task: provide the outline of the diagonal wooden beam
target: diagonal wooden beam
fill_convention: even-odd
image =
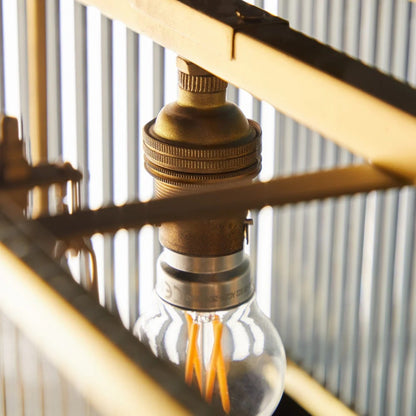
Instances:
[[[139,228],[146,224],[158,225],[162,222],[214,217],[250,209],[259,209],[265,206],[276,206],[364,192],[402,186],[406,183],[368,165],[364,165],[275,179],[268,182],[261,182],[195,194],[128,204],[120,207],[105,207],[95,211],[87,210],[51,217],[39,218],[38,223],[47,228],[58,238],[67,238],[98,233],[114,233],[121,228]]]
[[[83,4],[96,6],[107,16],[120,20],[133,30],[146,34],[162,45],[195,62],[222,78],[247,90],[257,97],[269,102],[279,110],[376,165],[415,182],[416,176],[416,90],[352,58],[291,29],[287,23],[239,0],[158,0],[81,0]]]
[[[219,410],[209,406],[189,388],[173,369],[157,358],[126,329],[119,320],[98,304],[48,253],[55,241],[32,227],[17,227],[11,214],[5,214],[2,209],[0,213],[0,260],[2,272],[0,282],[0,310],[36,347],[94,407],[101,415],[168,415],[183,416],[195,414],[208,416],[222,414]]]

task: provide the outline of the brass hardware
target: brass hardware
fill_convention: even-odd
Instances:
[[[19,140],[18,131],[18,122],[16,118],[0,115],[1,119],[0,144],[0,195],[4,194],[10,199],[23,211],[26,209],[28,192],[35,187],[41,187],[47,190],[50,185],[56,184],[63,185],[71,181],[75,190],[79,183],[82,178],[82,174],[68,163],[62,165],[42,164],[35,166],[30,166],[24,155],[24,145],[23,141]]]
[[[9,117],[3,117],[1,121],[0,146],[0,189],[14,183],[27,180],[30,174],[30,168],[23,154],[23,143],[19,140],[18,133],[18,123],[17,119]],[[25,189],[8,189],[7,193],[10,199],[14,201],[22,211],[25,210],[27,203],[27,193]]]
[[[18,133],[18,123],[17,119],[5,116],[1,121],[0,154],[1,161],[0,164],[1,168],[0,179],[2,183],[7,183],[25,180],[30,175],[30,169],[28,164],[24,157],[24,149],[23,142],[19,140]]]
[[[247,244],[249,244],[249,226],[254,224],[253,219],[249,218],[246,218],[244,221],[244,233],[245,239]]]
[[[156,178],[156,194],[159,198],[207,189],[214,185],[249,181],[259,173],[261,164],[261,130],[257,123],[247,120],[236,105],[226,102],[225,93],[227,83],[194,64],[179,57],[177,63],[179,74],[179,90],[177,102],[169,104],[162,109],[157,118],[145,126],[143,135],[146,169]],[[231,216],[162,224],[159,238],[165,247],[180,253],[196,256],[224,256],[239,251],[243,248],[245,211]]]
[[[255,7],[251,7],[247,5],[243,4],[240,4],[237,9],[235,13],[238,18],[246,22],[260,22],[269,15],[263,10]]]

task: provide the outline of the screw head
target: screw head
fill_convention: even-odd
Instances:
[[[237,17],[246,22],[257,22],[261,21],[264,17],[266,13],[262,10],[254,7],[248,6],[250,7],[241,7],[235,11]]]

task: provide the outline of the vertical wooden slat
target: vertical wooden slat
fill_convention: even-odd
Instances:
[[[316,204],[314,208],[315,227],[314,234],[313,249],[315,258],[313,267],[314,273],[313,281],[314,295],[314,302],[313,315],[314,319],[312,337],[312,351],[311,355],[312,369],[312,373],[317,380],[324,384],[326,379],[327,365],[326,358],[328,353],[328,349],[326,343],[328,332],[327,320],[329,312],[329,299],[330,285],[329,278],[331,271],[333,262],[332,255],[327,254],[332,253],[333,241],[334,215],[334,202],[331,200]],[[326,43],[330,41],[330,27],[329,23],[333,6],[331,1],[322,0],[317,3],[314,11],[315,15],[314,37]],[[315,144],[319,150],[316,155],[319,159],[317,161],[320,169],[331,167],[337,164],[337,156],[335,146],[320,136],[314,138]]]
[[[76,149],[77,167],[83,174],[83,178],[80,185],[80,199],[79,203],[80,207],[85,208],[89,206],[89,164],[88,159],[89,155],[88,148],[88,85],[87,81],[88,77],[87,54],[87,11],[85,7],[74,1],[74,36],[75,82],[75,99],[76,139]],[[80,280],[83,287],[88,288],[90,287],[89,277],[84,266],[85,262],[87,261],[85,253],[80,253]]]
[[[61,96],[61,67],[60,62],[61,58],[60,53],[60,4],[59,0],[46,0],[46,63],[47,77],[46,76],[47,86],[47,154],[50,161],[55,161],[62,158],[62,119]]]
[[[81,199],[80,203],[81,207],[87,207],[89,194],[88,189],[88,96],[87,73],[87,21],[86,8],[75,1],[74,6],[75,64],[75,77],[76,89],[75,93],[76,129],[77,155],[77,162],[78,168],[83,172],[83,179],[81,185]]]
[[[372,368],[370,359],[373,352],[375,331],[374,325],[375,313],[375,299],[378,287],[376,279],[379,266],[379,251],[375,245],[379,240],[380,227],[382,226],[381,218],[384,198],[380,195],[375,194],[368,197],[365,214],[365,225],[363,249],[363,261],[359,303],[359,314],[360,318],[358,338],[358,346],[356,366],[355,407],[357,411],[366,413],[369,411],[371,387],[371,374]],[[376,56],[377,12],[377,0],[362,2],[361,11],[361,28],[359,58],[368,64],[374,65]]]
[[[382,0],[379,5],[379,21],[377,33],[378,44],[376,56],[376,64],[382,71],[391,72],[392,54],[393,31],[394,25],[394,6],[395,0]]]
[[[346,19],[344,36],[345,42],[345,52],[353,56],[358,56],[360,48],[360,44],[359,40],[361,35],[361,1],[357,1],[351,2],[348,1],[346,5],[345,15],[345,19]]]
[[[414,332],[414,327],[410,327],[411,322],[409,314],[409,308],[412,301],[410,297],[412,293],[412,278],[414,281],[413,267],[414,261],[413,257],[414,253],[414,230],[415,224],[414,220],[415,200],[414,190],[405,189],[399,203],[399,209],[397,233],[397,245],[395,263],[395,278],[393,284],[393,291],[392,295],[393,299],[392,321],[391,350],[389,357],[389,371],[388,375],[389,385],[387,392],[386,415],[392,415],[403,414],[403,407],[402,392],[406,390],[403,376],[404,368],[410,333]],[[413,344],[412,348],[414,354],[415,348]],[[414,391],[410,394],[414,395]]]
[[[283,240],[283,236],[280,229],[282,214],[282,209],[274,208],[272,222],[272,256],[271,273],[272,277],[271,288],[271,317],[284,341],[285,338],[284,329],[285,316],[284,303],[285,294],[281,287],[282,272],[284,272],[282,262],[283,258],[283,254],[281,249]],[[273,175],[278,176],[282,171],[282,160],[284,139],[283,135],[286,118],[281,113],[275,112],[275,138],[273,164]]]
[[[350,197],[345,197],[332,202],[331,213],[333,217],[333,231],[330,227],[328,232],[332,234],[333,243],[331,253],[332,260],[328,276],[328,312],[326,338],[325,381],[326,387],[335,394],[339,394],[340,386],[340,374],[342,365],[341,356],[342,347],[345,340],[343,329],[343,318],[345,305],[343,301],[347,279],[346,268],[348,253],[349,238],[348,231],[350,223]],[[346,23],[345,14],[346,4],[345,0],[336,0],[331,3],[328,18],[329,22],[328,43],[333,47],[341,50],[345,48],[345,39],[344,35]],[[332,162],[338,166],[343,165],[349,165],[352,161],[352,156],[349,152],[326,141],[326,152],[331,155]]]
[[[377,300],[374,321],[371,325],[377,329],[373,336],[375,338],[370,371],[370,384],[369,413],[374,414],[387,414],[387,393],[390,383],[387,377],[391,350],[391,331],[392,293],[394,274],[394,262],[396,246],[397,212],[399,193],[395,191],[389,191],[382,203],[384,212],[382,222],[381,239],[373,250],[379,252],[379,275],[375,278],[376,294]],[[392,1],[382,1],[378,6],[378,30],[375,60],[376,65],[385,72],[391,72],[393,64],[393,23],[395,14]]]
[[[250,217],[253,221],[253,225],[249,226],[248,233],[249,231],[249,251],[251,267],[254,272],[255,285],[257,286],[257,277],[258,249],[258,242],[259,234],[258,236],[259,218],[259,212],[256,210],[252,210],[250,213]],[[261,103],[254,99],[253,100],[253,111],[257,106],[256,113],[258,114],[253,114],[253,119],[256,121],[260,119],[256,117],[261,117]]]
[[[287,207],[273,209],[272,228],[272,273],[271,291],[272,295],[271,308],[271,317],[279,332],[286,347],[287,347],[287,330],[286,326],[287,322],[287,292],[285,283],[287,283],[287,262],[288,260],[286,243],[287,239],[287,228],[284,227],[287,217]],[[285,136],[287,119],[282,113],[275,112],[275,138],[273,172],[275,176],[281,175],[285,173],[285,154],[287,141]],[[288,5],[287,1],[280,1],[277,5],[277,15],[285,19],[288,19]]]
[[[347,236],[348,242],[346,256],[346,280],[344,286],[345,290],[343,298],[343,315],[341,324],[343,329],[343,343],[340,351],[342,363],[340,370],[340,389],[339,394],[343,401],[349,405],[353,404],[356,388],[357,356],[358,346],[357,348],[359,313],[359,296],[363,250],[364,226],[365,222],[364,215],[366,203],[366,196],[358,195],[351,198],[351,202],[349,218],[350,228]],[[345,7],[344,43],[346,52],[353,56],[358,56],[360,49],[361,25],[361,15],[360,2],[346,2]]]
[[[406,218],[404,226],[402,229],[406,230],[405,238],[401,237],[401,242],[397,252],[397,267],[402,273],[403,278],[400,282],[395,281],[394,294],[394,300],[399,301],[401,305],[402,303],[398,296],[404,295],[404,306],[407,310],[401,317],[396,310],[393,314],[393,336],[398,336],[390,354],[395,354],[401,341],[405,339],[405,345],[400,345],[404,350],[404,374],[402,386],[402,393],[401,408],[404,415],[412,415],[416,414],[416,396],[414,393],[414,387],[416,384],[416,330],[416,283],[416,246],[414,238],[415,234],[415,220],[414,213],[416,209],[416,193],[414,189],[406,189],[400,201],[405,206],[406,212],[400,211],[399,218],[399,225],[402,226],[401,219]],[[401,332],[398,330],[400,326],[400,319],[406,319],[406,332]],[[397,357],[393,357],[391,365],[392,370],[395,368]],[[403,288],[401,293],[400,287]],[[397,407],[392,409],[395,411]]]
[[[399,290],[395,284],[400,281],[408,290],[405,300],[401,306],[401,315],[402,321],[400,326],[397,322],[397,308],[394,296],[389,298],[387,313],[389,317],[385,320],[390,324],[383,343],[384,351],[380,365],[382,369],[381,374],[377,374],[377,379],[381,381],[381,390],[375,393],[384,399],[378,400],[379,406],[373,410],[386,409],[385,413],[391,415],[402,414],[405,406],[406,398],[404,382],[406,363],[406,350],[407,346],[400,343],[406,344],[406,334],[413,330],[408,326],[410,322],[406,318],[409,312],[410,302],[409,296],[410,290],[410,274],[408,270],[401,269],[399,265],[392,265],[390,273],[389,291],[395,294]],[[392,39],[390,71],[396,78],[405,80],[408,75],[407,70],[409,58],[411,9],[410,3],[400,0],[396,0],[394,6]],[[409,190],[410,194],[405,191],[392,191],[392,200],[389,205],[395,210],[396,221],[393,226],[397,228],[397,206],[408,205],[407,209],[414,209],[413,190]],[[404,248],[410,258],[413,252],[414,239],[406,234],[412,233],[410,226],[406,230],[404,236],[398,234],[397,242],[389,253],[390,257],[396,258],[396,251],[403,250],[401,240],[406,237],[409,247]],[[402,272],[404,276],[397,276],[397,269]],[[393,238],[392,231],[389,238]],[[405,263],[409,259],[403,259]]]
[[[395,0],[395,9],[394,14],[395,18],[394,23],[394,32],[392,52],[392,72],[397,79],[406,80],[406,72],[409,56],[408,57],[409,35],[411,15],[411,9],[412,5],[408,1],[402,0]]]
[[[4,74],[4,46],[3,41],[4,43],[3,32],[4,34],[3,25],[3,1],[1,0],[0,3],[0,113],[4,113],[5,107],[5,88],[4,81],[5,83]]]
[[[390,191],[386,193],[383,203],[383,215],[381,219],[381,231],[380,240],[375,243],[379,256],[378,274],[374,277],[376,289],[376,300],[375,319],[371,324],[375,331],[373,335],[374,338],[370,361],[372,363],[370,389],[370,413],[376,415],[385,413],[386,405],[386,393],[388,381],[387,376],[390,352],[391,330],[392,298],[394,275],[394,264],[396,241],[398,196],[396,191]]]
[[[27,29],[26,4],[26,0],[17,0],[18,23],[17,21],[18,29],[19,78],[19,87],[20,105],[21,117],[22,137],[25,142],[26,148],[26,153],[28,160],[31,160],[31,148],[29,126],[29,97],[28,74],[28,57],[27,52],[28,48],[27,39]]]
[[[302,262],[298,260],[303,257],[303,244],[304,208],[303,204],[294,207],[290,210],[289,219],[287,224],[288,230],[289,240],[287,244],[289,248],[289,265],[290,269],[288,285],[289,313],[287,327],[290,331],[288,335],[289,343],[291,351],[295,360],[299,360],[302,348],[301,341],[301,333],[302,315],[300,306],[302,301]],[[300,134],[301,130],[301,126],[295,121],[288,119],[286,123],[286,142],[289,153],[286,157],[289,164],[286,174],[292,174],[305,170],[305,165],[307,161],[305,155],[305,136]],[[289,3],[288,17],[290,22],[292,22],[295,28],[302,30],[303,16],[308,10],[303,8],[303,0],[299,0]]]
[[[373,193],[368,197],[366,209],[364,242],[363,243],[364,253],[360,292],[360,325],[358,343],[358,358],[357,365],[358,367],[355,406],[357,412],[361,414],[368,413],[370,396],[371,380],[371,362],[374,344],[375,327],[372,325],[375,318],[375,311],[377,295],[377,285],[375,280],[379,272],[379,251],[374,249],[380,238],[380,232],[382,224],[383,195],[377,193]]]
[[[42,382],[45,393],[45,398],[44,409],[42,414],[46,416],[61,415],[66,416],[67,410],[64,400],[64,392],[63,385],[65,382],[57,371],[44,357],[40,357],[41,363]]]
[[[311,259],[310,253],[313,252],[313,247],[310,243],[314,240],[315,231],[311,226],[311,216],[319,208],[315,205],[298,204],[294,207],[293,233],[292,237],[293,245],[292,263],[293,272],[290,278],[294,280],[292,314],[294,321],[292,326],[292,349],[295,359],[304,363],[305,367],[310,371],[312,359],[308,359],[308,355],[312,355],[311,343],[313,331],[313,324],[314,296],[310,296],[314,291],[314,264],[311,260],[315,261],[316,255]],[[311,131],[302,125],[295,124],[296,146],[295,152],[292,156],[294,167],[299,173],[316,168],[317,162],[315,157],[317,154],[312,153],[313,148]],[[295,4],[290,3],[290,9],[289,19],[294,21],[295,27],[311,36],[314,28],[314,13],[316,2],[302,1]],[[320,138],[316,144],[319,146]]]
[[[139,99],[139,42],[138,35],[128,30],[127,33],[127,137],[127,144],[128,148],[127,155],[128,185],[128,199],[133,200],[137,199],[139,194],[139,144],[140,139],[139,134],[139,111],[138,107]],[[139,306],[139,245],[138,232],[134,230],[130,230],[128,238],[129,262],[129,280],[128,293],[129,315],[129,326],[131,330],[138,316]]]
[[[24,416],[24,399],[22,387],[22,383],[18,359],[17,330],[6,317],[3,317],[2,324],[2,333],[3,337],[0,341],[2,343],[3,363],[5,378],[5,395],[6,399],[5,414],[8,415]]]
[[[407,329],[409,333],[409,337],[407,345],[403,387],[404,399],[402,404],[403,412],[407,415],[412,415],[416,414],[416,396],[414,393],[414,387],[416,384],[416,331],[413,329],[416,328],[416,262],[414,261],[416,254],[416,248],[414,238],[414,227],[411,223],[406,226],[408,238],[413,239],[406,244],[413,248],[413,252],[409,251],[409,257],[406,261],[412,260],[412,275],[410,284],[409,299],[409,306],[407,314],[409,318]],[[413,3],[410,10],[411,18],[409,26],[409,45],[407,75],[407,80],[411,85],[416,86],[416,3]],[[414,190],[409,190],[409,200],[407,207],[409,215],[414,218],[413,214],[416,209],[416,194]]]
[[[4,362],[5,358],[4,348],[4,344],[3,340],[5,336],[3,329],[3,315],[4,314],[0,313],[0,416],[6,416],[7,407],[6,406],[6,391],[5,370],[5,366]]]
[[[416,87],[416,4],[413,2],[410,12],[411,16],[411,20],[409,26],[409,48],[408,57],[407,78],[408,82],[414,87]]]
[[[164,48],[157,44],[153,42],[153,115],[155,118],[163,106],[164,102],[165,74],[164,75],[165,65],[165,55]],[[155,263],[161,251],[161,246],[159,242],[159,232],[158,228],[154,227],[153,238],[153,258]],[[156,280],[156,267],[153,267],[153,280],[155,286]]]
[[[249,242],[250,240],[249,248],[251,267],[254,272],[255,285],[256,284],[258,275],[257,277],[258,241],[258,235],[259,215],[258,211],[253,210],[250,214],[253,221],[253,225],[249,227],[249,236],[250,234]],[[252,100],[252,119],[260,124],[262,115],[261,110],[261,101],[253,97]],[[233,86],[229,86],[230,91],[227,93],[230,101],[237,100],[238,102],[238,91]],[[254,3],[257,7],[264,8],[264,0],[255,0]]]
[[[363,253],[363,240],[365,219],[364,215],[366,204],[366,200],[362,195],[358,195],[351,198],[350,221],[348,236],[345,291],[343,305],[343,315],[342,326],[344,334],[344,342],[341,349],[341,359],[343,364],[340,370],[340,396],[345,403],[350,406],[353,404],[356,388],[356,376],[357,368],[358,344],[359,308],[359,301],[361,274]]]
[[[113,46],[112,37],[112,22],[107,18],[101,15],[101,75],[102,111],[102,143],[103,147],[102,164],[103,186],[103,204],[112,204],[114,196],[114,184],[113,139],[113,57],[112,50]],[[114,239],[112,235],[104,235],[103,264],[104,288],[104,304],[112,313],[117,313],[117,308],[115,294],[114,263]]]
[[[28,68],[29,90],[29,102],[30,134],[32,163],[36,164],[47,161],[47,96],[46,73],[46,4],[45,0],[27,0],[27,12]],[[47,190],[41,189],[35,189],[34,194],[33,216],[37,216],[48,212],[48,197]]]

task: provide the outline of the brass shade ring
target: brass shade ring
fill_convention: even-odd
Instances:
[[[204,146],[179,142],[168,142],[154,133],[152,129],[154,121],[147,124],[144,130],[144,145],[145,164],[148,171],[158,179],[165,178],[181,182],[196,182],[205,183],[209,181],[214,182],[231,178],[242,175],[252,176],[259,172],[261,159],[261,130],[257,123],[250,121],[250,130],[247,136],[221,146]]]
[[[250,127],[250,134],[243,138],[230,143],[214,146],[206,146],[202,145],[198,146],[189,143],[169,141],[160,137],[154,133],[152,128],[156,120],[153,120],[146,124],[143,131],[143,140],[145,148],[150,149],[158,153],[171,156],[176,158],[191,159],[197,160],[203,158],[214,160],[220,160],[239,157],[253,153],[261,154],[261,130],[258,124],[252,120],[248,120]]]
[[[182,187],[193,184],[198,185],[201,187],[208,184],[223,183],[228,180],[234,180],[238,179],[251,178],[257,175],[261,168],[261,161],[259,160],[253,164],[243,169],[229,172],[224,172],[209,174],[203,174],[180,172],[174,171],[154,164],[145,159],[145,169],[159,181],[167,183],[171,183]]]
[[[202,158],[198,160],[175,158],[168,155],[164,155],[147,148],[146,151],[146,158],[148,162],[158,166],[184,173],[195,173],[204,172],[204,175],[209,174],[223,173],[239,171],[243,167],[250,166],[258,161],[258,155],[255,153],[236,158],[221,160],[213,160]]]

